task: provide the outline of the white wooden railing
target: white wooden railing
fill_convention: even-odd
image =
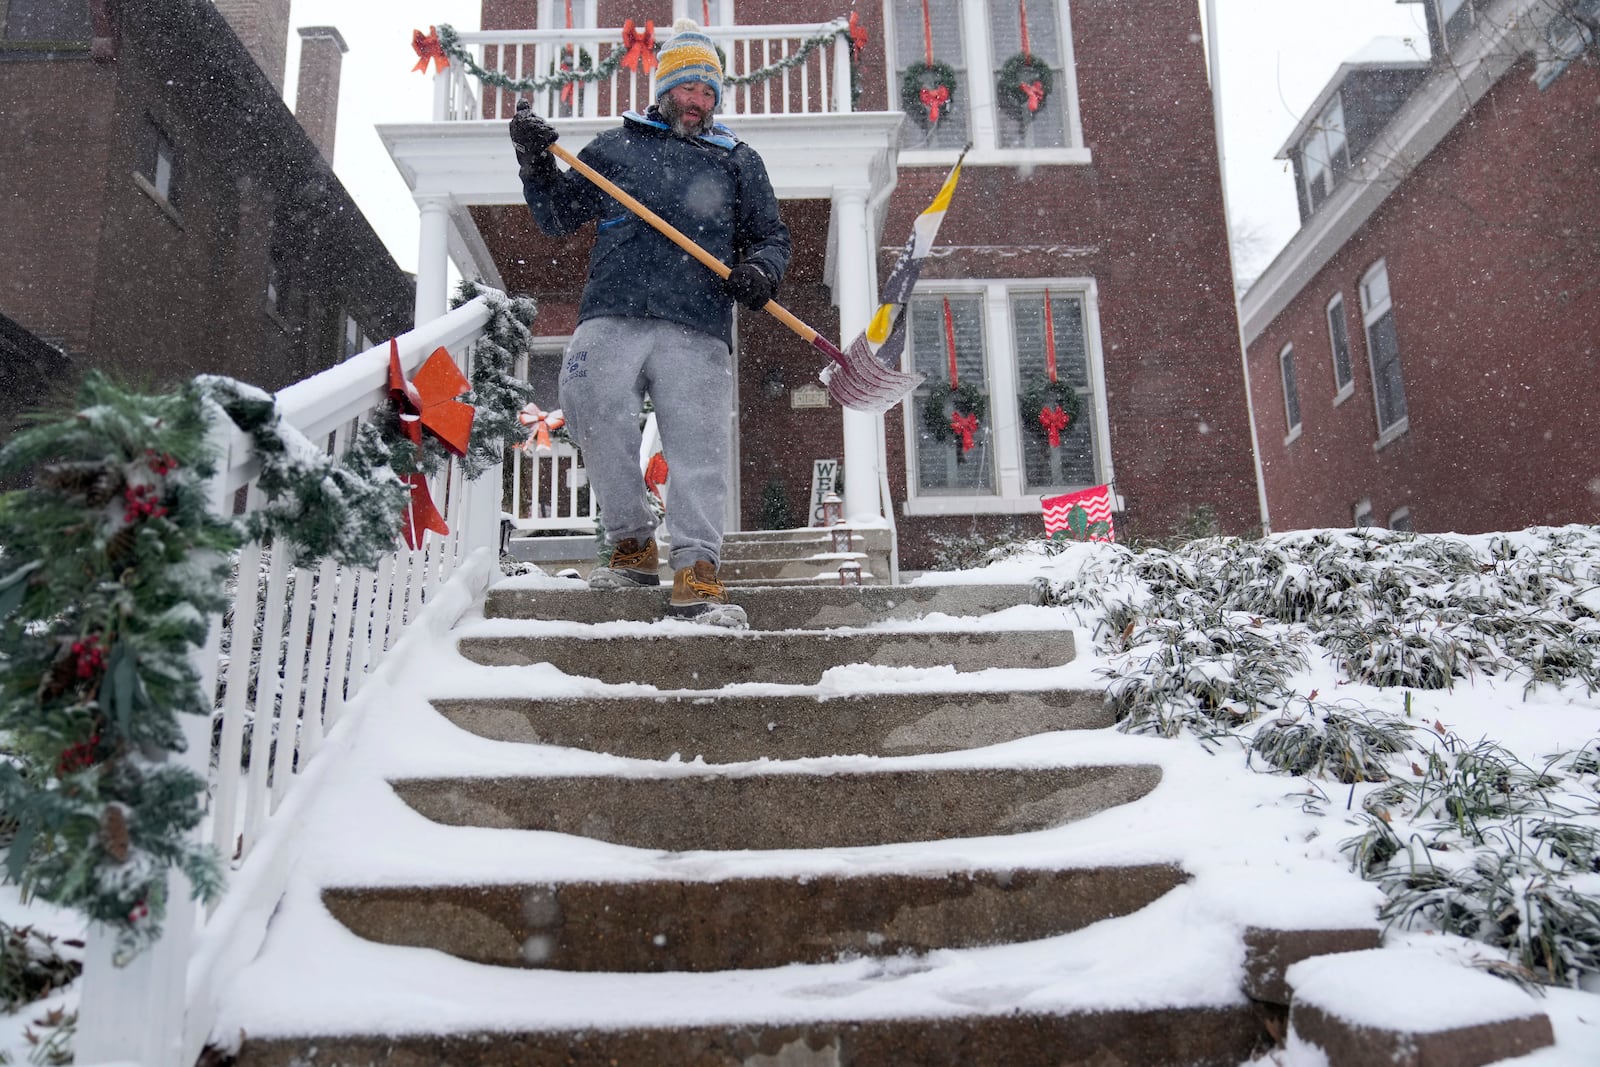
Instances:
[[[148,1067],[186,1067],[194,1063],[213,1024],[218,999],[232,977],[257,953],[337,749],[346,749],[365,706],[362,694],[388,662],[405,659],[397,644],[442,634],[487,586],[497,563],[502,478],[492,471],[469,483],[455,463],[432,480],[431,491],[451,531],[446,537],[430,534],[417,552],[401,546],[371,571],[325,562],[312,571],[294,568],[286,544],[250,544],[240,551],[229,623],[214,619],[211,641],[195,658],[204,686],[220,693],[220,742],[213,753],[213,721],[206,715],[187,715],[188,766],[209,779],[210,809],[204,833],[231,866],[226,893],[214,910],[195,907],[181,878],[173,876],[163,938],[123,969],[111,963],[112,935],[97,927],[90,930],[76,1041],[76,1063],[136,1062]],[[388,343],[277,393],[280,416],[312,440],[342,451],[357,426],[388,406]],[[482,297],[397,339],[402,365],[409,374],[442,344],[468,374],[467,349],[481,335],[490,314]],[[213,434],[222,462],[211,487],[213,507],[230,514],[241,497],[246,511],[262,505],[249,439],[230,426]],[[224,664],[220,651],[225,633],[230,647]],[[259,677],[251,680],[252,659],[260,663]]]
[[[654,98],[654,77],[622,66],[598,81],[573,83],[565,98],[559,86],[534,94],[514,94],[485,84],[458,63],[452,63],[435,78],[435,121],[509,118],[519,97],[529,98],[536,112],[548,118],[618,118],[626,110],[643,110]],[[598,29],[496,30],[458,33],[458,39],[482,68],[515,79],[545,80],[564,65],[599,66],[623,48],[621,28]],[[751,85],[725,87],[720,111],[728,116],[851,112],[848,41],[840,34],[831,43],[814,49],[804,62]],[[781,63],[801,50],[801,43],[826,31],[831,24],[710,27],[706,31],[723,52],[726,76],[736,77]],[[671,30],[657,27],[657,41],[666,41]]]

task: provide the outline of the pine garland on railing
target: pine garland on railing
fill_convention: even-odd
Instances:
[[[461,44],[457,32],[450,24],[441,24],[436,28],[443,53],[484,84],[512,93],[540,93],[578,82],[591,83],[609,78],[619,69],[627,52],[619,43],[607,57],[588,69],[561,70],[543,78],[511,78],[503,72],[487,70],[478,63],[469,49]],[[850,37],[849,20],[838,18],[822,27],[817,34],[803,40],[795,52],[779,61],[741,75],[724,77],[726,86],[743,86],[766,81],[803,64],[817,48],[830,45],[840,36]]]
[[[0,497],[0,732],[8,733],[15,760],[0,762],[0,806],[18,825],[7,859],[8,875],[40,899],[74,909],[116,931],[118,959],[128,959],[157,937],[166,912],[167,872],[174,867],[188,876],[197,899],[214,900],[222,890],[221,859],[192,835],[203,817],[206,783],[197,773],[168,757],[187,748],[178,714],[210,714],[211,701],[202,691],[189,654],[206,640],[210,616],[222,610],[229,551],[239,540],[233,524],[211,512],[205,486],[215,463],[206,446],[208,411],[198,387],[156,397],[131,394],[92,371],[81,386],[78,413],[24,430],[0,451],[0,473],[34,473],[33,485]]]
[[[188,877],[197,898],[210,902],[222,893],[222,860],[193,836],[205,810],[206,781],[172,757],[187,747],[177,714],[211,714],[190,656],[206,642],[212,618],[226,610],[229,553],[246,538],[291,544],[296,566],[311,567],[323,559],[370,568],[395,547],[409,491],[399,476],[444,463],[443,448],[428,438],[420,449],[402,435],[392,413],[360,425],[345,456],[336,458],[281,420],[272,395],[229,379],[202,376],[173,394],[133,394],[93,371],[81,387],[77,412],[41,421],[0,448],[0,476],[34,475],[31,488],[0,495],[0,731],[8,736],[12,758],[0,761],[0,809],[18,825],[7,853],[8,874],[39,898],[78,911],[116,932],[118,960],[128,960],[158,937],[166,911],[167,872],[174,867]],[[457,304],[482,294],[491,313],[476,344],[470,401],[477,409],[464,466],[470,479],[481,476],[527,435],[516,415],[533,394],[512,372],[530,349],[535,303],[464,284]],[[211,419],[227,417],[249,434],[262,467],[258,482],[267,504],[236,521],[212,513],[206,488],[216,466],[206,442]]]

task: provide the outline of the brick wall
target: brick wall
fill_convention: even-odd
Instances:
[[[1548,523],[1593,522],[1600,513],[1600,458],[1589,411],[1600,372],[1600,266],[1600,145],[1589,135],[1599,114],[1600,70],[1577,63],[1543,94],[1532,84],[1526,64],[1512,69],[1251,345],[1251,372],[1273,528],[1350,526],[1355,502],[1369,498],[1379,526],[1398,508],[1410,508],[1417,530],[1480,532]],[[1363,274],[1381,257],[1388,266],[1410,429],[1380,450],[1358,285]],[[1351,337],[1354,393],[1336,406],[1323,308],[1335,292],[1343,294]],[[1277,356],[1288,343],[1295,347],[1303,433],[1288,445]]]
[[[282,92],[285,80],[290,0],[214,0],[217,10],[222,13],[277,91]]]
[[[325,160],[331,163],[334,159],[343,55],[349,50],[337,28],[329,26],[301,27],[298,32],[302,40],[295,106],[295,116]]]

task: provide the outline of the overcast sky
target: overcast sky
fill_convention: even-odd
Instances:
[[[1389,0],[1217,0],[1228,194],[1235,232],[1251,235],[1240,251],[1246,273],[1257,273],[1293,233],[1298,224],[1292,181],[1285,164],[1272,158],[1301,115],[1343,60],[1377,36],[1411,36],[1426,49],[1421,6]],[[286,97],[292,102],[300,47],[294,28],[316,25],[337,26],[350,48],[343,67],[335,170],[404,269],[416,269],[418,219],[409,194],[372,127],[378,123],[426,121],[431,113],[431,78],[412,72],[411,32],[444,21],[466,31],[478,27],[479,0],[292,0]],[[852,0],[840,0],[840,11],[848,11]]]

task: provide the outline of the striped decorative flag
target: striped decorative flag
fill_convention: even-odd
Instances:
[[[1088,540],[1114,542],[1113,502],[1110,485],[1103,485],[1079,491],[1041,499],[1046,531],[1053,540]]]
[[[877,360],[885,367],[898,368],[905,344],[905,323],[904,308],[919,277],[921,265],[931,252],[936,235],[951,201],[960,175],[961,163],[959,158],[932,202],[915,220],[912,232],[882,289],[881,302],[864,335]]]

